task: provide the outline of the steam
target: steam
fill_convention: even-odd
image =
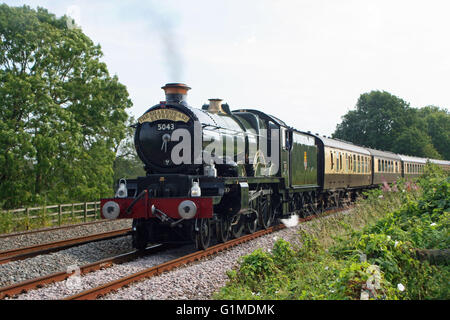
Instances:
[[[154,25],[156,27],[163,45],[163,53],[166,61],[166,65],[171,81],[178,81],[182,79],[183,73],[183,63],[182,54],[180,50],[180,42],[177,35],[174,27],[171,21],[165,17],[158,17],[157,21]]]
[[[156,33],[160,39],[162,55],[164,56],[164,63],[167,73],[170,78],[168,82],[181,82],[184,73],[183,66],[183,55],[181,49],[181,40],[179,34],[177,34],[177,25],[180,20],[178,12],[173,12],[164,6],[164,2],[148,1],[125,1],[119,8],[121,16],[127,18],[131,21],[139,20],[144,22],[145,26],[145,32],[150,33]]]
[[[290,227],[294,227],[298,225],[299,221],[299,216],[295,214],[294,215],[290,215],[292,216],[286,219],[281,219],[281,221],[285,226],[289,228]]]

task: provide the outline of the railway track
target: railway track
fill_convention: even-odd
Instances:
[[[0,239],[14,237],[18,236],[34,234],[44,232],[50,232],[72,228],[96,224],[102,224],[110,222],[111,221],[105,220],[96,220],[98,221],[93,221],[81,223],[73,224],[69,224],[57,227],[50,227],[48,228],[31,230],[12,233],[0,234]]]
[[[204,250],[198,251],[170,261],[161,264],[141,271],[94,288],[84,291],[72,296],[64,298],[66,300],[93,300],[97,298],[119,289],[137,281],[156,276],[179,267],[218,253],[243,243],[285,228],[284,224],[280,224],[257,232],[210,247]],[[311,215],[305,218],[300,218],[298,222],[305,222],[316,218],[321,217],[342,211],[349,210],[350,208],[334,209],[330,210],[323,213]]]
[[[143,279],[152,277],[179,267],[218,253],[243,243],[284,228],[286,227],[282,224],[250,234],[210,247],[205,250],[198,251],[184,256],[141,271],[92,289],[87,290],[66,298],[66,300],[83,300],[94,299],[125,286]],[[0,299],[13,296],[56,282],[64,281],[74,274],[74,272],[70,273],[63,271],[25,281],[0,288]],[[79,275],[83,275],[98,270],[110,267],[114,265],[128,262],[143,256],[160,252],[168,248],[166,245],[156,244],[142,251],[135,251],[110,258],[105,259],[89,264],[80,267]],[[327,216],[350,208],[344,208],[342,209],[334,209],[318,214],[311,215],[305,218],[299,218],[299,222],[304,222],[321,217]]]
[[[6,297],[12,297],[18,294],[24,293],[30,290],[42,287],[42,286],[56,282],[63,281],[74,274],[62,271],[60,272],[54,273],[44,276],[24,281],[0,288],[0,299],[4,299]],[[127,262],[149,254],[153,254],[166,249],[168,246],[157,244],[152,246],[151,246],[142,251],[134,251],[109,258],[103,259],[99,261],[85,265],[80,267],[80,276],[91,272],[109,267],[113,265]]]
[[[14,249],[4,251],[0,251],[0,265],[13,261],[21,260],[33,257],[35,256],[49,253],[92,242],[111,239],[127,235],[131,232],[131,228],[126,228],[118,230],[95,234],[87,236],[52,242],[36,245]]]

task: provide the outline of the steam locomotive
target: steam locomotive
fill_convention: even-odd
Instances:
[[[219,99],[212,99],[200,109],[190,107],[186,101],[187,93],[190,88],[183,83],[169,83],[162,87],[165,92],[165,100],[148,109],[135,124],[135,148],[144,165],[146,176],[135,179],[121,179],[115,197],[101,200],[101,214],[104,219],[133,218],[133,247],[143,249],[149,243],[182,242],[194,242],[199,250],[207,248],[214,237],[220,242],[268,227],[295,211],[305,215],[332,207],[342,206],[358,197],[364,189],[375,187],[384,182],[392,182],[401,177],[414,177],[421,174],[427,160],[450,170],[450,161],[416,158],[357,146],[347,142],[297,130],[286,125],[282,120],[257,110],[249,109],[240,109],[233,111]]]

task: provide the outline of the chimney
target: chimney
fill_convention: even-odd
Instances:
[[[208,112],[215,113],[227,113],[223,110],[222,105],[222,99],[217,99],[208,99],[209,101],[209,106],[207,110]]]
[[[162,87],[161,87],[165,92],[166,98],[166,102],[169,103],[179,103],[186,104],[187,91],[191,88],[186,85],[182,83],[169,83]]]

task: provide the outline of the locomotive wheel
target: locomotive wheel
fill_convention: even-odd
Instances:
[[[231,227],[231,234],[234,238],[238,238],[241,236],[245,226],[245,217],[242,215],[237,215],[232,218]]]
[[[230,225],[229,221],[226,216],[222,216],[224,217],[220,217],[220,219],[217,223],[217,239],[218,241],[223,243],[227,241],[229,239],[230,233]]]
[[[265,229],[269,228],[273,221],[273,217],[274,215],[271,209],[269,197],[266,195],[261,196],[259,210],[260,217],[259,221],[261,226]]]
[[[259,215],[257,211],[255,211],[245,216],[245,228],[248,233],[253,233],[257,230],[258,226]]]
[[[148,241],[148,232],[146,223],[141,221],[137,219],[134,219],[133,222],[132,242],[132,246],[137,249],[139,250],[143,250],[146,248]]]
[[[211,226],[211,222],[210,219],[199,219],[199,231],[197,231],[196,238],[196,245],[197,249],[202,250],[208,248],[210,243],[212,230]]]

